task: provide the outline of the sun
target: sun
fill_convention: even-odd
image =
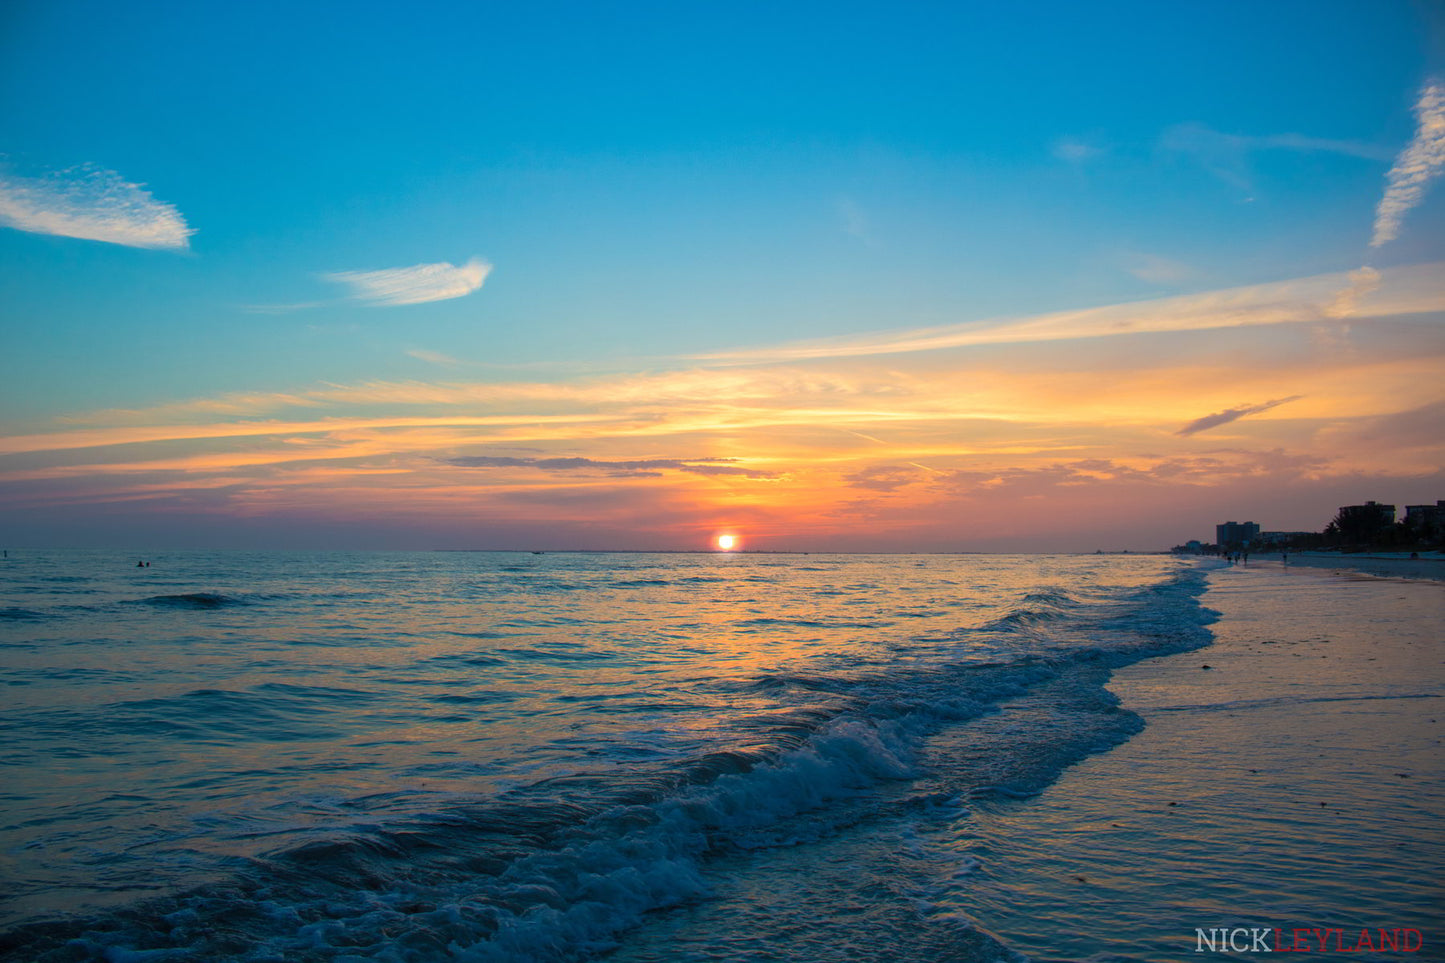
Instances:
[[[739,543],[739,539],[735,535],[725,534],[717,536],[715,543],[718,549],[724,551],[729,551],[737,547]]]

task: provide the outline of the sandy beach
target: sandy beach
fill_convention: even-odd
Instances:
[[[1336,571],[1353,571],[1385,577],[1445,580],[1445,554],[1438,552],[1420,553],[1412,559],[1411,553],[1370,553],[1344,554],[1336,552],[1302,552],[1289,554],[1285,563],[1292,566],[1320,568]],[[1263,555],[1256,560],[1273,561],[1282,557],[1274,555]]]
[[[960,826],[962,850],[980,862],[958,894],[957,908],[1035,960],[1176,960],[1214,955],[1198,934],[1222,928],[1269,929],[1272,949],[1336,953],[1360,946],[1362,929],[1376,946],[1396,931],[1418,931],[1416,952],[1357,950],[1350,959],[1445,959],[1442,816],[1445,811],[1441,630],[1445,619],[1445,584],[1352,574],[1272,563],[1224,568],[1213,575],[1203,603],[1219,613],[1214,646],[1192,653],[1149,660],[1118,670],[1109,687],[1148,727],[1127,743],[1076,765],[1036,800],[980,804]]]

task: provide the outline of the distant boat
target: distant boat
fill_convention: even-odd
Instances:
[[[535,550],[531,552],[531,554],[536,555],[542,555],[546,553],[543,551],[535,551]]]

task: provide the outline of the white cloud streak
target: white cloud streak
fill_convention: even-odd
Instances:
[[[1055,158],[1073,164],[1082,164],[1096,159],[1106,153],[1106,149],[1087,139],[1076,137],[1062,137],[1053,142],[1051,146],[1051,152]]]
[[[445,366],[454,366],[462,364],[460,360],[444,353],[428,349],[416,348],[405,351],[408,356],[433,364]]]
[[[1374,271],[1327,274],[1281,282],[1013,319],[1002,319],[911,330],[879,332],[866,335],[694,356],[700,360],[738,364],[890,354],[962,348],[976,345],[1011,344],[1324,321],[1338,318],[1343,308],[1351,315],[1384,317],[1445,310],[1445,284],[1439,280],[1443,264],[1434,263]],[[1348,303],[1342,301],[1343,292],[1349,292]]]
[[[175,206],[156,200],[142,185],[127,181],[116,172],[85,165],[34,179],[0,173],[0,224],[28,232],[96,241],[146,249],[186,250],[189,246],[189,237],[194,233]]]
[[[1360,142],[1312,137],[1291,133],[1255,136],[1223,133],[1198,123],[1187,123],[1173,126],[1164,132],[1160,143],[1163,148],[1193,157],[1204,168],[1225,182],[1242,190],[1253,191],[1253,176],[1249,157],[1256,152],[1266,150],[1287,150],[1301,152],[1323,152],[1369,160],[1388,161],[1393,154],[1387,149]]]
[[[1176,284],[1189,280],[1195,276],[1197,272],[1189,266],[1179,261],[1152,254],[1142,253],[1126,256],[1126,270],[1138,279],[1155,284]]]
[[[1354,141],[1311,137],[1290,133],[1241,139],[1248,146],[1263,149],[1283,149],[1310,152],[1324,152],[1377,161],[1391,159],[1388,150],[1375,145]]]
[[[1378,289],[1381,282],[1381,273],[1367,265],[1348,273],[1349,285],[1340,291],[1336,297],[1325,309],[1325,314],[1330,317],[1344,319],[1352,317],[1356,314],[1360,301]]]
[[[424,303],[463,297],[481,288],[492,269],[492,265],[474,257],[464,265],[458,266],[446,262],[372,271],[335,272],[323,275],[324,280],[350,286],[353,298],[378,306],[396,306]]]
[[[1371,247],[1378,247],[1396,238],[1405,215],[1422,201],[1427,186],[1445,167],[1445,83],[1432,79],[1423,87],[1415,108],[1418,124],[1415,138],[1400,155],[1386,176],[1387,188],[1377,208]]]

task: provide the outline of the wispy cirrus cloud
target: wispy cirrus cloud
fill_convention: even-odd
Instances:
[[[1089,138],[1067,136],[1059,138],[1052,143],[1050,149],[1055,158],[1072,164],[1082,164],[1099,158],[1107,152],[1107,148],[1102,146],[1094,140]]]
[[[1178,436],[1190,436],[1234,421],[1244,417],[1264,412],[1284,404],[1298,400],[1303,396],[1295,395],[1289,397],[1272,400],[1259,404],[1228,409],[1198,418],[1177,431]]]
[[[1348,306],[1352,315],[1383,317],[1445,310],[1445,283],[1440,282],[1440,262],[1368,272],[1335,273],[1272,283],[1026,317],[991,320],[900,331],[878,332],[841,338],[698,355],[699,360],[738,364],[920,352],[982,345],[1015,344],[1145,334],[1157,334],[1323,321],[1339,317],[1342,290],[1353,290]]]
[[[492,269],[491,264],[477,257],[460,266],[445,262],[371,271],[349,271],[324,274],[322,279],[351,287],[351,298],[378,306],[396,306],[417,304],[463,297],[481,288]]]
[[[1191,279],[1197,276],[1198,272],[1183,262],[1157,255],[1145,253],[1135,253],[1125,257],[1125,269],[1138,279],[1155,284],[1177,284]]]
[[[1368,265],[1347,273],[1348,283],[1325,308],[1326,316],[1343,319],[1352,317],[1356,314],[1361,300],[1377,290],[1381,282],[1381,273]]]
[[[924,476],[926,470],[923,466],[911,465],[880,464],[871,465],[844,477],[844,482],[853,488],[884,493],[890,493],[915,483]]]
[[[1396,238],[1405,215],[1422,201],[1428,183],[1445,170],[1445,83],[1433,78],[1422,89],[1416,104],[1417,131],[1413,140],[1399,156],[1386,176],[1387,188],[1377,207],[1371,247],[1378,247]]]
[[[440,430],[458,428],[470,429],[524,427],[531,432],[546,424],[576,425],[615,420],[607,416],[594,414],[560,415],[526,413],[511,415],[367,418],[343,417],[306,421],[248,421],[174,425],[143,425],[97,428],[39,434],[0,437],[0,455],[42,451],[55,451],[163,442],[272,437],[295,437],[405,428],[434,429]]]
[[[27,232],[98,241],[137,248],[183,250],[189,248],[189,237],[195,232],[173,205],[157,200],[143,185],[127,181],[116,172],[92,166],[82,166],[32,179],[0,172],[0,224]]]
[[[465,456],[447,459],[447,464],[457,467],[472,468],[494,468],[523,467],[555,472],[601,470],[613,472],[653,472],[661,470],[672,470],[710,476],[734,476],[765,479],[777,477],[777,473],[726,464],[735,460],[730,458],[602,460],[583,457],[555,457],[549,458],[498,456]]]
[[[1369,160],[1383,161],[1391,159],[1392,153],[1386,148],[1354,141],[1313,137],[1292,133],[1269,135],[1245,135],[1220,132],[1199,123],[1187,123],[1173,126],[1164,132],[1160,144],[1164,149],[1189,156],[1214,175],[1229,184],[1245,191],[1253,190],[1253,176],[1249,159],[1251,154],[1265,150],[1284,150],[1332,153]]]
[[[458,359],[444,353],[428,349],[414,348],[404,352],[410,357],[433,364],[445,366],[456,366],[463,363]]]

